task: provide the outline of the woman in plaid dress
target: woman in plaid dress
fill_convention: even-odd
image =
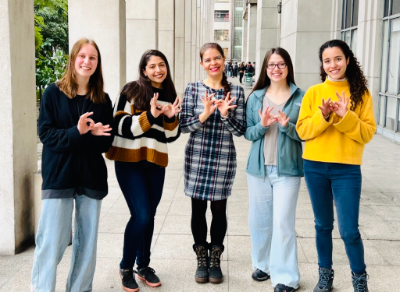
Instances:
[[[180,116],[180,124],[182,133],[191,133],[185,151],[185,195],[192,198],[192,212],[191,227],[195,243],[193,248],[197,255],[198,263],[195,278],[196,282],[202,283],[206,282],[221,283],[223,278],[220,266],[220,256],[224,249],[223,242],[227,229],[226,208],[227,198],[230,194],[236,171],[236,154],[232,134],[239,137],[246,132],[245,102],[244,91],[242,87],[228,83],[224,70],[225,57],[222,49],[217,43],[207,43],[200,50],[201,65],[207,74],[206,80],[191,83],[187,86]],[[211,224],[211,243],[207,244],[207,224],[206,219],[207,201],[211,201],[211,209],[213,217]],[[210,249],[210,264],[208,268],[208,249]]]

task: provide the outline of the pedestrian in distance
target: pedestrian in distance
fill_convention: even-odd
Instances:
[[[282,48],[278,47],[271,49],[266,53],[258,81],[248,99],[246,109],[247,129],[245,135],[246,139],[252,141],[246,170],[249,190],[249,226],[252,243],[252,262],[254,269],[252,279],[259,281],[264,281],[270,278],[275,292],[293,292],[299,287],[300,274],[298,269],[295,224],[297,202],[303,170],[302,151],[301,140],[296,131],[296,124],[304,92],[296,86],[291,58],[287,51]]]
[[[297,126],[299,137],[305,141],[305,149],[303,154],[305,179],[310,196],[315,218],[316,244],[318,254],[319,280],[313,292],[332,291],[334,272],[332,265],[332,234],[334,218],[333,202],[335,203],[340,235],[344,242],[346,251],[350,264],[352,281],[355,292],[368,292],[366,267],[364,259],[364,248],[358,227],[362,178],[360,166],[365,145],[372,139],[376,129],[371,95],[367,87],[367,81],[356,58],[346,43],[340,40],[332,40],[323,44],[319,51],[321,83],[313,86],[308,89],[304,97]]]
[[[38,122],[40,139],[43,144],[42,165],[42,209],[36,236],[36,245],[32,273],[32,292],[55,292],[57,267],[70,241],[72,226],[72,216],[75,204],[75,215],[74,234],[72,242],[72,259],[66,286],[66,292],[92,291],[92,285],[95,269],[99,219],[102,200],[108,193],[107,170],[102,154],[110,148],[113,137],[111,133],[112,113],[112,105],[108,94],[103,91],[104,85],[103,81],[101,55],[98,47],[94,41],[80,38],[72,47],[66,69],[61,79],[54,84],[49,85],[43,94]]]
[[[232,135],[239,136],[243,135],[246,129],[244,88],[228,83],[226,75],[223,73],[225,57],[222,49],[217,43],[206,43],[200,50],[200,63],[207,75],[205,80],[191,83],[187,86],[180,116],[180,125],[183,133],[191,133],[185,149],[184,179],[185,189],[185,195],[191,198],[192,215],[191,220],[191,228],[194,240],[193,248],[197,256],[197,269],[195,275],[195,281],[199,283],[209,282],[214,283],[220,283],[224,280],[220,265],[221,255],[225,249],[223,244],[227,228],[226,208],[227,204],[227,199],[230,195],[236,172],[236,154]],[[207,243],[207,223],[206,219],[207,201],[211,201],[212,222],[210,231],[211,235],[211,243]]]
[[[238,65],[236,61],[233,67],[233,78],[237,78],[238,70]]]
[[[239,67],[238,69],[239,71],[239,80],[240,84],[244,84],[242,82],[244,73],[246,68],[245,65],[245,64],[246,63],[242,62]]]
[[[124,233],[123,257],[120,263],[120,273],[123,289],[129,292],[134,292],[140,290],[135,280],[134,273],[150,287],[161,286],[161,281],[150,266],[150,250],[154,228],[154,219],[157,207],[161,199],[162,195],[165,176],[165,168],[168,164],[168,153],[167,144],[176,140],[181,135],[177,115],[180,111],[180,103],[171,77],[169,64],[164,54],[156,50],[148,50],[142,55],[139,65],[139,79],[125,85],[116,101],[114,108],[114,119],[115,137],[111,148],[106,155],[107,159],[115,160],[115,169],[118,182],[131,214]],[[137,264],[137,271],[133,271],[135,263]]]

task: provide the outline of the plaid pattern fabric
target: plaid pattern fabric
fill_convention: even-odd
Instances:
[[[185,183],[185,195],[197,199],[214,201],[225,199],[231,194],[232,185],[236,174],[236,152],[233,140],[232,135],[239,136],[243,135],[246,130],[245,101],[244,91],[242,87],[231,85],[231,97],[236,97],[236,100],[231,104],[237,104],[236,108],[230,110],[228,117],[225,120],[221,119],[220,111],[216,110],[203,124],[200,123],[199,116],[203,111],[204,107],[200,97],[204,97],[207,90],[208,95],[216,93],[215,97],[218,99],[224,98],[223,94],[225,90],[214,90],[205,85],[201,80],[197,82],[188,84],[185,93],[180,116],[180,125],[182,133],[190,133],[190,137],[185,149],[184,179]]]

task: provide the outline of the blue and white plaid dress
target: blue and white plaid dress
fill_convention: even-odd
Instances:
[[[245,102],[244,91],[242,87],[230,84],[231,88],[231,97],[236,97],[232,104],[236,104],[238,106],[230,110],[227,118],[223,121],[218,108],[202,125],[199,120],[199,115],[203,112],[204,106],[200,98],[205,96],[206,90],[209,95],[215,93],[216,100],[224,98],[224,89],[216,90],[205,85],[201,80],[197,82],[188,84],[186,89],[179,121],[182,133],[190,133],[190,137],[185,149],[185,162],[184,169],[185,195],[196,199],[213,201],[226,199],[230,195],[236,172],[236,152],[232,134],[239,137],[245,133],[246,129]]]

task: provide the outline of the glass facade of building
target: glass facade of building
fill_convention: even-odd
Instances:
[[[233,39],[233,59],[237,60],[241,60],[242,50],[242,34],[243,12],[243,1],[241,0],[235,0],[234,3],[234,23],[233,28],[234,26]]]
[[[358,20],[359,4],[359,0],[343,0],[342,20],[341,31],[341,39],[347,43],[354,53],[356,53],[357,47],[357,32]]]

